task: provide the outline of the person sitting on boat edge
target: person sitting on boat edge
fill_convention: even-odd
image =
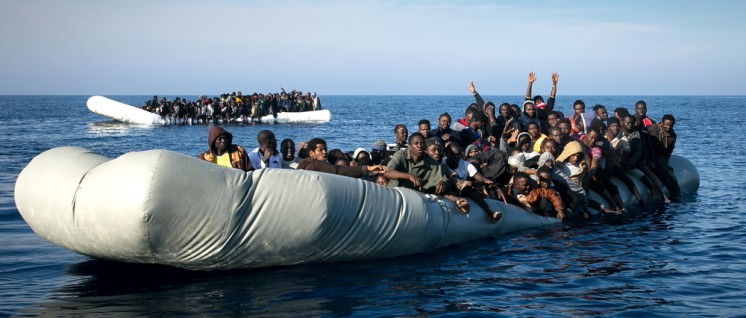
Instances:
[[[447,186],[445,177],[441,168],[441,163],[436,161],[425,154],[425,139],[423,135],[417,132],[409,136],[409,145],[405,151],[399,151],[394,154],[387,165],[388,171],[383,174],[389,179],[389,186],[395,187],[400,186],[428,193],[441,195],[447,192]]]
[[[650,136],[652,155],[651,161],[654,165],[654,172],[669,190],[671,200],[678,200],[680,197],[680,189],[677,178],[672,172],[668,164],[670,158],[675,146],[677,136],[674,130],[675,120],[674,116],[670,114],[665,114],[659,124],[652,124],[646,128]]]
[[[473,164],[463,159],[461,148],[458,143],[449,143],[445,148],[446,157],[443,161],[445,165],[446,174],[456,183],[456,194],[460,196],[465,196],[470,198],[479,206],[483,209],[492,223],[497,222],[502,216],[502,211],[493,211],[486,202],[484,192],[487,192],[490,198],[495,200],[502,199],[507,206],[507,200],[506,196],[500,188],[496,186],[494,182],[480,173]]]
[[[277,150],[277,142],[274,134],[268,130],[262,130],[257,135],[257,141],[260,145],[249,153],[249,157],[251,164],[255,169],[268,168],[282,168],[281,156]]]
[[[228,132],[219,126],[212,126],[208,133],[208,145],[211,148],[199,155],[199,159],[215,163],[222,166],[239,169],[245,171],[249,171],[253,170],[249,157],[244,148],[239,145],[232,144],[233,136]]]
[[[513,182],[510,188],[510,193],[518,205],[531,212],[544,216],[548,216],[555,217],[561,220],[565,219],[564,205],[558,193],[552,189],[540,187],[534,187],[528,174],[521,172],[516,172],[513,178]],[[552,207],[544,203],[548,201]]]
[[[307,170],[316,171],[340,175],[356,178],[360,178],[383,173],[388,170],[385,166],[377,165],[364,165],[356,167],[343,166],[331,164],[327,160],[327,145],[324,139],[318,138],[313,138],[307,143],[308,157],[299,162],[297,169],[302,170]]]

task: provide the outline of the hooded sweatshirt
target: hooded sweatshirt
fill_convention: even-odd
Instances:
[[[199,159],[215,163],[217,162],[217,156],[214,151],[213,146],[216,139],[222,135],[226,138],[226,142],[228,145],[226,151],[229,155],[232,168],[240,169],[244,171],[251,171],[253,169],[248,159],[248,156],[244,148],[238,145],[232,144],[232,135],[219,126],[212,126],[208,133],[208,150],[199,155]]]

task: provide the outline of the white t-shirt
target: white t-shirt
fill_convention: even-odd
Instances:
[[[472,164],[464,160],[460,160],[458,166],[455,170],[451,169],[452,171],[456,173],[456,177],[460,180],[466,180],[470,177],[474,177],[478,171]],[[445,157],[442,162],[445,163]]]
[[[253,168],[255,169],[268,168],[282,168],[282,159],[279,154],[274,155],[270,156],[268,163],[266,163],[262,160],[263,156],[259,152],[259,147],[255,148],[255,149],[248,153],[249,159]]]

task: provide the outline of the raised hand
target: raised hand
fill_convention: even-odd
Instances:
[[[556,85],[558,81],[558,77],[559,77],[558,73],[555,72],[554,74],[553,72],[551,77],[553,85]]]
[[[468,90],[469,88],[470,93],[475,94],[476,90],[475,89],[474,82],[472,81],[471,80],[468,86]]]
[[[534,72],[530,72],[528,76],[528,82],[532,84],[536,79],[535,73]]]

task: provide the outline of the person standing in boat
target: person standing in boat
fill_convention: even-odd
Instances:
[[[386,166],[376,165],[365,165],[353,167],[347,166],[343,166],[332,164],[327,161],[327,145],[324,139],[318,138],[314,138],[307,142],[306,146],[308,150],[308,157],[299,162],[297,169],[302,170],[307,170],[316,171],[340,175],[356,178],[366,177],[383,173],[387,171]]]
[[[251,164],[255,169],[268,168],[282,168],[281,156],[277,150],[277,142],[274,134],[268,130],[262,130],[257,135],[257,141],[260,145],[249,153],[249,157]]]
[[[645,100],[638,100],[635,105],[635,116],[637,120],[637,124],[640,129],[644,129],[657,123],[651,119],[647,115],[647,106]]]
[[[677,136],[673,128],[675,124],[675,120],[674,116],[670,114],[665,114],[659,124],[653,124],[647,127],[647,131],[650,136],[652,147],[652,161],[654,165],[654,172],[669,190],[671,200],[677,200],[680,196],[680,189],[677,178],[672,172],[668,164],[670,158],[675,146]]]
[[[248,158],[248,155],[243,147],[239,145],[232,144],[233,136],[228,132],[219,126],[212,126],[208,133],[208,144],[210,148],[206,151],[199,155],[199,159],[211,162],[226,167],[240,169],[244,171],[249,171],[253,170],[252,166]]]

